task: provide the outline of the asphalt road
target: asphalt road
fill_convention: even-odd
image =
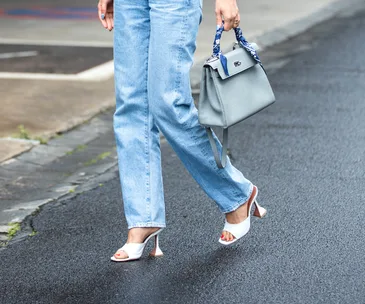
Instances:
[[[0,303],[11,303],[365,303],[364,223],[365,209],[365,172],[364,167],[365,149],[365,105],[364,100],[365,68],[365,15],[360,13],[357,17],[335,21],[333,30],[321,34],[322,26],[317,29],[319,40],[308,40],[307,46],[291,58],[291,62],[270,76],[278,100],[276,104],[232,129],[230,147],[234,164],[259,187],[259,202],[268,209],[268,216],[261,220],[255,219],[250,233],[241,241],[229,248],[223,247],[217,242],[224,220],[214,203],[209,200],[188,174],[166,142],[162,147],[168,226],[161,236],[161,246],[166,256],[159,259],[151,259],[145,254],[140,261],[127,263],[113,263],[108,259],[126,239],[126,224],[122,214],[122,204],[118,178],[113,179],[94,190],[86,192],[70,200],[48,205],[32,219],[32,226],[38,233],[34,236],[12,244],[0,252]]]
[[[0,68],[0,72],[29,73],[45,73],[72,74],[76,74],[105,63],[113,59],[113,48],[105,48],[65,46],[48,46],[26,45],[18,45],[0,44],[0,57],[1,63]]]

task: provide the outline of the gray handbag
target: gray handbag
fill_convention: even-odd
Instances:
[[[224,29],[223,25],[217,29],[213,50],[213,54],[204,64],[202,75],[198,108],[198,115],[200,124],[206,128],[214,155],[214,157],[219,168],[224,168],[226,164],[228,139],[228,128],[233,125],[249,117],[275,102],[275,97],[264,69],[254,47],[246,41],[239,28],[235,28],[237,42],[231,51],[223,55],[220,49],[220,39]],[[221,157],[219,157],[217,147],[213,137],[211,127],[216,126],[223,128],[223,145]]]

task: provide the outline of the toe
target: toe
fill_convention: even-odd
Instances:
[[[223,231],[221,237],[222,240],[228,242],[232,241],[234,240],[234,236],[230,233],[227,231]]]
[[[229,242],[233,240],[234,238],[234,237],[231,233],[227,232],[225,232],[225,241]]]
[[[121,250],[119,251],[117,251],[114,255],[115,258],[118,259],[124,259],[128,258],[128,255],[125,251]]]

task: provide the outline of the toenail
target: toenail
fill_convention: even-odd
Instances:
[[[221,237],[221,239],[224,239],[224,234],[222,234]]]

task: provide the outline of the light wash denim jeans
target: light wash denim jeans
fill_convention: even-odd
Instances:
[[[201,0],[114,0],[114,15],[115,21],[114,46],[116,106],[114,117],[114,125],[125,214],[129,229],[135,227],[165,227],[165,208],[162,176],[161,171],[160,130],[190,173],[207,195],[216,202],[222,213],[231,212],[247,201],[254,186],[228,160],[225,169],[219,169],[216,165],[206,131],[198,122],[198,114],[191,93],[189,74],[196,46],[196,37],[202,14]],[[221,152],[221,146],[215,134],[214,136]],[[180,197],[183,204],[184,198]]]

